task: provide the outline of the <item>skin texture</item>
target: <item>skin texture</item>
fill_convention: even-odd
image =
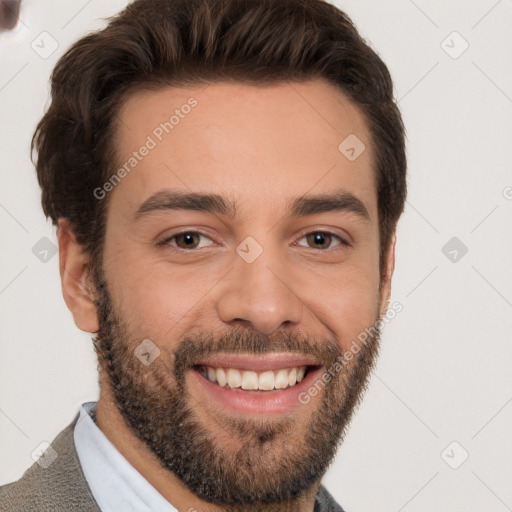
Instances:
[[[119,112],[116,142],[119,166],[123,165],[164,120],[193,96],[198,104],[101,200],[109,200],[103,261],[94,275],[66,220],[61,219],[58,232],[63,295],[79,329],[94,333],[100,365],[100,397],[97,410],[97,424],[126,459],[178,510],[217,511],[226,510],[311,512],[321,477],[332,460],[364,388],[378,349],[378,335],[369,339],[324,388],[305,405],[299,404],[289,414],[256,416],[214,408],[197,383],[192,366],[203,357],[221,352],[254,354],[275,352],[313,354],[326,369],[387,311],[394,265],[394,238],[387,253],[385,274],[379,276],[379,237],[376,186],[370,139],[363,116],[338,89],[320,80],[264,85],[225,83],[133,93]],[[160,210],[134,219],[136,210],[153,193],[170,188],[190,192],[215,193],[237,203],[237,216],[182,210]],[[362,201],[368,213],[368,219],[347,210],[291,218],[286,212],[287,202],[305,194],[327,194],[341,188]],[[352,133],[365,143],[367,149],[352,163],[338,149],[339,143]],[[158,359],[146,367],[133,354],[143,339],[150,339],[160,352]],[[249,264],[235,250],[250,235],[264,251]],[[306,234],[332,232],[319,240]],[[187,239],[172,236],[185,231],[193,235]],[[340,244],[339,235],[351,245]]]

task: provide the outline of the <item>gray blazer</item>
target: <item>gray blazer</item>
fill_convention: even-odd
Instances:
[[[18,481],[0,487],[0,511],[5,512],[102,512],[92,494],[83,473],[75,447],[73,433],[74,427],[78,418],[78,414],[71,424],[61,431],[51,444],[59,456],[45,470],[37,463],[33,464]],[[320,486],[315,503],[314,512],[344,512],[324,487]]]

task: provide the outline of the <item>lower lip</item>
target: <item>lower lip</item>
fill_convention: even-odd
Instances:
[[[200,374],[196,368],[191,371],[194,378],[193,385],[197,385],[200,393],[205,399],[209,406],[213,400],[220,407],[247,414],[278,414],[289,413],[295,408],[303,404],[300,400],[300,395],[305,392],[321,373],[323,367],[316,367],[310,369],[303,380],[299,383],[292,387],[281,390],[263,391],[246,391],[239,388],[232,389],[219,386]]]

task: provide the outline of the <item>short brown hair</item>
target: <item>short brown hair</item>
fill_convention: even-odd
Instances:
[[[230,79],[257,84],[323,78],[341,89],[364,115],[371,134],[377,183],[381,266],[395,226],[404,208],[406,193],[406,165],[404,129],[399,110],[393,98],[392,80],[385,64],[361,37],[348,16],[334,6],[321,0],[136,0],[111,19],[105,28],[80,39],[60,58],[51,76],[51,104],[38,125],[32,141],[32,151],[37,150],[36,170],[42,193],[42,204],[45,215],[56,224],[60,217],[68,218],[78,241],[93,258],[101,255],[104,240],[106,200],[98,201],[92,191],[106,181],[115,168],[115,118],[123,102],[133,90],[152,89]]]

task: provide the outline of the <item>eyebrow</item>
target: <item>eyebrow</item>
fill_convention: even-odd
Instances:
[[[199,211],[223,215],[231,219],[237,217],[237,203],[217,194],[192,192],[173,189],[166,189],[157,192],[144,201],[136,211],[134,216],[135,220],[160,211],[177,210]],[[303,195],[287,202],[287,214],[292,217],[306,216],[329,212],[346,212],[355,214],[363,220],[370,221],[370,216],[366,207],[362,201],[352,194],[342,189],[331,192],[314,195]]]

